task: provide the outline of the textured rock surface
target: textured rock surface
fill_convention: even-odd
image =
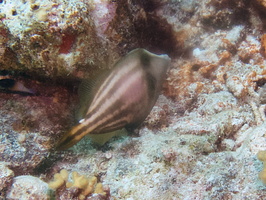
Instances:
[[[257,178],[264,165],[256,157],[257,152],[266,149],[266,104],[266,68],[265,58],[266,40],[264,23],[266,10],[264,1],[227,0],[181,1],[170,0],[126,1],[65,1],[7,1],[0,2],[1,17],[0,30],[0,66],[14,73],[21,82],[39,93],[35,96],[23,96],[16,94],[0,93],[0,151],[3,171],[0,180],[3,184],[3,188],[10,196],[21,176],[29,174],[47,182],[51,181],[54,174],[65,168],[70,173],[75,171],[88,177],[95,176],[110,192],[110,199],[139,199],[143,200],[158,199],[172,200],[187,199],[250,200],[265,199],[265,185]],[[98,68],[105,68],[119,57],[135,47],[144,47],[156,53],[168,53],[172,59],[172,65],[164,85],[163,93],[149,116],[139,129],[139,133],[114,139],[102,147],[95,146],[86,137],[68,151],[49,153],[54,144],[74,123],[74,111],[77,103],[76,86],[69,80],[96,73]],[[21,195],[26,193],[27,183],[21,183]],[[13,24],[20,19],[21,25]],[[75,191],[64,192],[73,195]]]
[[[0,165],[0,192],[1,190],[0,194],[0,198],[3,199],[5,199],[6,195],[7,189],[11,186],[13,177],[14,177],[14,172],[7,167],[6,164],[6,163],[1,162]]]
[[[54,88],[54,86],[44,85],[38,88],[41,92],[41,94],[37,96],[23,96],[16,94],[12,94],[0,93],[1,102],[0,103],[1,108],[0,112],[1,120],[1,132],[0,136],[1,146],[0,150],[1,160],[7,162],[9,167],[17,174],[24,174],[30,171],[33,171],[36,167],[48,154],[48,152],[59,133],[71,127],[71,116],[70,112],[71,108],[69,104],[71,98],[67,89],[60,87]],[[39,83],[28,81],[28,84],[33,86]],[[70,111],[64,112],[61,111],[70,109],[68,110]]]
[[[36,199],[47,200],[49,199],[48,190],[48,184],[44,182],[38,178],[31,176],[18,176],[14,178],[12,186],[9,190],[7,194],[7,199]]]
[[[96,0],[86,1],[80,1],[72,0],[67,2],[62,0],[54,1],[50,0],[44,1],[36,0],[32,1],[10,0],[0,2],[1,19],[0,24],[0,38],[1,42],[0,61],[3,69],[23,71],[30,75],[69,79],[91,75],[94,68],[109,68],[122,55],[134,48],[142,46],[149,47],[156,47],[157,50],[170,52],[175,47],[172,42],[173,38],[170,30],[171,26],[164,20],[151,13],[156,7],[152,8],[148,3],[136,2],[137,3],[114,1],[100,1]],[[164,42],[158,41],[160,37]],[[157,32],[154,36],[154,31]]]

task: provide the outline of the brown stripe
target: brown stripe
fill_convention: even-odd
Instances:
[[[132,102],[132,99],[129,98],[127,102],[124,102],[118,101],[122,99],[121,95],[128,91],[133,83],[136,81],[139,81],[136,79],[141,79],[142,77],[142,72],[140,71],[137,72],[130,76],[130,78],[127,78],[127,82],[126,80],[123,85],[119,84],[120,87],[119,88],[113,96],[107,101],[105,102],[106,106],[101,108],[96,114],[96,115],[99,114],[96,118],[99,118],[99,122],[95,119],[95,122],[99,123],[97,127],[102,125],[106,120],[113,119],[117,119],[122,112],[123,115],[124,111],[125,110],[129,107],[136,102]],[[120,104],[123,103],[125,104]]]
[[[92,134],[103,133],[111,132],[117,130],[122,129],[122,128],[126,126],[124,125],[128,124],[128,121],[127,120],[120,119],[120,120],[114,123],[110,124],[107,125],[109,126],[104,127],[99,130],[98,131],[98,128],[96,132],[92,132]]]
[[[72,130],[75,131],[73,134],[74,137],[71,138],[81,137],[79,138],[81,138],[91,132],[90,128],[92,128],[88,125],[84,125],[86,124],[82,123],[76,126],[75,127],[76,130]]]
[[[100,109],[96,110],[95,110],[86,115],[85,119],[81,124],[76,127],[76,133],[74,133],[75,137],[78,137],[83,136],[91,132],[93,133],[94,131],[98,132],[97,129],[102,126],[107,126],[112,123],[118,119],[120,119],[120,116],[124,116],[126,110],[135,102],[131,102],[130,100],[123,105],[120,104],[121,95],[131,87],[132,83],[138,79],[141,79],[143,75],[141,70],[133,68],[130,72],[131,72],[130,76],[119,76],[119,74],[115,75],[116,80],[113,84],[117,88],[111,96],[111,98],[107,99],[101,99],[103,100],[97,102],[103,102],[101,103],[96,103],[99,104],[95,107]],[[106,94],[106,95],[110,95],[110,89]],[[105,131],[109,132],[108,131],[107,128]],[[135,73],[134,73],[131,71],[135,71]],[[113,89],[112,87],[111,92]]]
[[[88,109],[87,114],[90,113],[99,112],[99,111],[104,103],[104,102],[109,100],[110,96],[114,96],[115,94],[121,86],[121,84],[124,84],[126,80],[127,82],[128,77],[132,75],[134,71],[135,72],[136,72],[141,69],[133,65],[128,66],[130,67],[119,69],[121,68],[118,68],[112,72],[108,78],[107,79],[101,86],[95,96],[93,101]]]
[[[118,66],[121,66],[121,63],[119,64],[118,65],[107,78],[100,87],[98,91],[95,96],[95,99],[99,99],[101,97],[98,95],[102,95],[104,94],[104,90],[107,90],[108,86],[111,90],[113,87],[113,86],[116,82],[117,81],[115,77],[118,76],[123,77],[130,73],[135,69],[136,69],[136,66],[138,66],[138,62],[135,62],[125,67],[124,64],[122,68]],[[113,84],[110,83],[114,82],[113,83]],[[109,93],[108,91],[107,94]]]

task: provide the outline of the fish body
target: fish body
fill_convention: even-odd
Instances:
[[[133,129],[139,126],[145,119],[153,107],[158,97],[171,59],[166,55],[156,55],[143,49],[135,49],[129,53],[123,58],[117,62],[115,66],[108,75],[101,82],[96,84],[93,94],[93,97],[83,111],[83,117],[76,126],[75,126],[62,138],[57,147],[58,150],[64,150],[74,145],[86,135],[89,134],[100,134],[107,133],[124,128],[127,129]]]
[[[33,95],[34,93],[34,91],[25,87],[24,84],[19,81],[17,81],[9,75],[4,72],[1,73],[1,70],[0,72],[0,90],[9,93],[15,93],[27,95]]]

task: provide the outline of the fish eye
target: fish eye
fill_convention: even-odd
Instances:
[[[151,58],[147,53],[143,53],[140,58],[142,64],[147,67],[148,66],[149,66],[151,59]]]
[[[0,87],[7,88],[14,86],[15,82],[15,80],[11,79],[4,79],[0,80]]]

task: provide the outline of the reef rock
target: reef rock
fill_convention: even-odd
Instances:
[[[0,197],[1,199],[5,199],[6,195],[6,193],[7,189],[11,186],[14,175],[14,172],[8,168],[6,163],[1,162],[0,165],[0,192],[1,190]]]
[[[86,1],[82,1],[72,0],[67,2],[62,0],[54,1],[50,0],[44,1],[36,0],[32,1],[8,0],[0,2],[1,17],[0,26],[0,57],[1,69],[23,71],[28,74],[40,77],[61,78],[78,78],[91,75],[95,69],[102,69],[111,67],[120,56],[137,47],[148,46],[156,48],[157,50],[170,52],[174,47],[170,29],[166,21],[160,19],[157,15],[150,12],[157,8],[151,4],[139,2],[135,4],[125,1],[100,1],[96,0]],[[159,40],[165,40],[162,44]],[[155,37],[154,30],[157,34]]]
[[[18,176],[14,178],[12,185],[7,194],[7,199],[39,199],[46,200],[50,199],[48,193],[48,184],[44,182],[38,178],[31,176]]]
[[[105,199],[206,199],[229,200],[247,199],[251,200],[266,199],[264,169],[263,163],[256,157],[257,153],[266,150],[266,94],[266,38],[264,30],[265,14],[265,2],[261,0],[252,1],[206,0],[201,1],[151,0],[106,1],[102,0],[82,1],[71,0],[31,1],[6,0],[0,2],[0,66],[27,87],[35,91],[37,95],[25,96],[0,90],[0,144],[1,169],[2,197],[11,199],[17,195],[28,198],[37,194],[46,199],[47,184],[53,180],[53,176],[63,169],[90,177],[94,177],[106,193]],[[54,145],[59,141],[61,136],[75,124],[74,116],[78,100],[76,79],[96,74],[99,69],[109,68],[115,60],[136,47],[142,47],[154,53],[167,53],[171,59],[171,66],[164,84],[162,94],[144,123],[136,130],[127,136],[116,137],[101,147],[94,144],[87,138],[82,139],[79,143],[66,151],[52,151]],[[82,192],[76,188],[68,189],[66,179],[60,179],[60,183],[54,192],[56,197],[65,198],[70,194],[76,197]],[[87,198],[99,198],[88,194]],[[28,188],[29,194],[24,193]]]

